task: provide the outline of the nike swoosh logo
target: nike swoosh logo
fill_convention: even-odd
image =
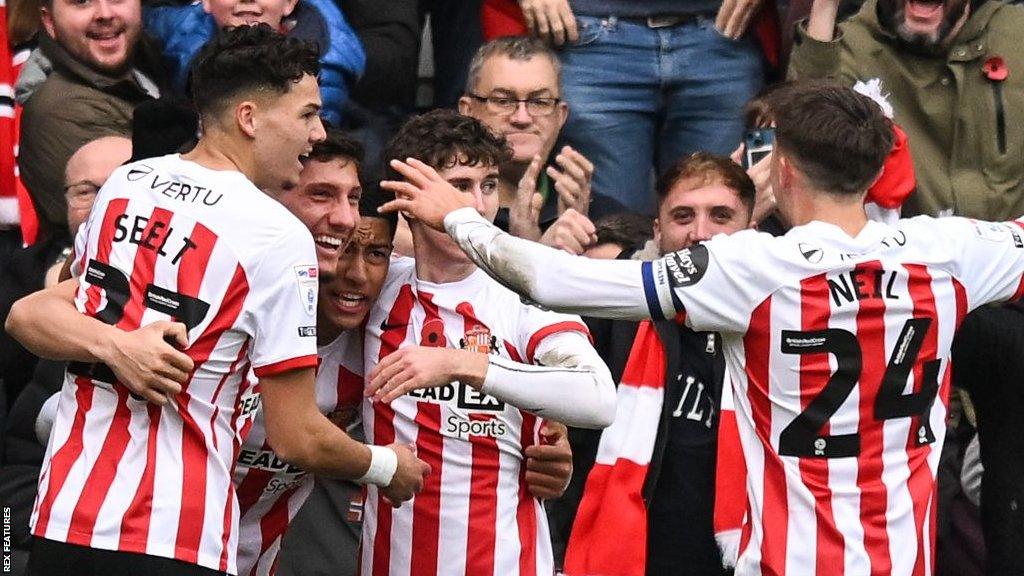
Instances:
[[[385,332],[390,330],[394,330],[407,327],[408,323],[391,324],[387,324],[387,321],[382,321],[380,325],[381,332]]]

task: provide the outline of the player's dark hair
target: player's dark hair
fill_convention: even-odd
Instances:
[[[631,212],[622,212],[605,216],[595,221],[594,225],[596,232],[597,240],[596,244],[614,244],[621,247],[623,251],[642,247],[644,243],[653,238],[653,220],[648,216],[642,215]]]
[[[341,157],[353,160],[359,166],[364,161],[365,153],[362,143],[350,137],[343,130],[325,124],[326,139],[313,145],[310,158],[323,162],[335,158]]]
[[[769,97],[769,106],[774,119],[777,145],[816,189],[839,195],[858,195],[864,193],[878,176],[886,159],[893,147],[894,135],[892,126],[877,103],[847,87],[832,83],[820,82],[796,82],[775,90]]]
[[[656,193],[659,205],[665,200],[673,188],[681,182],[690,182],[694,188],[715,184],[720,184],[736,192],[741,202],[748,209],[748,216],[752,213],[755,201],[756,189],[754,183],[744,169],[730,159],[705,152],[696,152],[681,159],[667,169],[656,181]]]
[[[319,72],[319,52],[316,43],[281,35],[262,23],[254,26],[241,26],[220,31],[203,47],[193,61],[190,71],[189,87],[192,100],[201,117],[218,112],[239,95],[260,91],[273,91],[279,94],[286,93],[306,75],[317,76]]]
[[[364,188],[359,203],[359,213],[362,218],[376,218],[385,220],[393,237],[397,228],[398,217],[396,212],[379,213],[378,209],[390,200],[394,199],[394,195],[383,191],[379,186],[377,182],[369,182]]]
[[[493,133],[477,120],[450,110],[441,109],[432,111],[412,118],[401,127],[384,152],[384,160],[388,179],[402,179],[387,165],[394,159],[415,158],[438,170],[448,169],[458,164],[474,166],[481,165],[497,166],[511,158],[512,152],[504,138]]]

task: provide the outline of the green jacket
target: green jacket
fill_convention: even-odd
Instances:
[[[839,26],[834,41],[823,44],[806,36],[806,22],[798,24],[789,71],[790,77],[805,78],[835,77],[849,83],[879,78],[894,108],[894,119],[907,133],[917,179],[917,191],[904,204],[904,216],[952,214],[988,220],[1007,220],[1024,214],[1024,8],[990,0],[982,4],[972,13],[946,54],[922,55],[901,51],[894,37],[880,27],[876,10],[877,0],[867,0],[858,14]],[[995,55],[1004,59],[1010,75],[1002,82],[991,81],[983,71],[983,64]]]
[[[25,103],[21,123],[19,167],[22,180],[36,208],[44,235],[67,227],[66,205],[64,195],[64,172],[67,161],[78,148],[91,141],[104,136],[130,136],[132,115],[135,106],[152,98],[131,70],[116,77],[101,73],[79,62],[46,34],[40,34],[40,49],[52,64],[54,70]],[[158,55],[140,42],[134,61],[136,67],[157,83],[164,79],[159,72]]]

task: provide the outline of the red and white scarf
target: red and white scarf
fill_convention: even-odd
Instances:
[[[646,321],[640,324],[629,355],[618,390],[617,414],[614,423],[602,433],[594,466],[589,474],[571,533],[565,557],[564,572],[567,576],[644,576],[646,568],[647,511],[642,492],[653,452],[663,408],[666,359],[663,345],[653,323]],[[726,565],[735,565],[740,543],[740,531],[746,512],[746,470],[741,450],[730,384],[727,377],[724,381],[719,425],[714,530]]]
[[[564,573],[569,576],[643,576],[646,562],[647,512],[642,493],[656,438],[663,405],[666,362],[664,348],[653,323],[645,320],[640,325],[629,355],[617,393],[618,400],[616,417],[612,425],[602,433],[594,466],[589,474],[567,547]]]

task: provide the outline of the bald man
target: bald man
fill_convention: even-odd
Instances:
[[[71,156],[65,168],[64,188],[67,208],[67,218],[70,234],[73,239],[78,228],[88,217],[99,189],[115,169],[129,160],[132,152],[132,144],[130,139],[117,136],[107,136],[89,142],[82,146]],[[61,278],[61,272],[70,253],[70,247],[65,249],[62,257],[47,270],[44,280],[44,287],[55,285]],[[69,269],[64,276],[70,277]]]

